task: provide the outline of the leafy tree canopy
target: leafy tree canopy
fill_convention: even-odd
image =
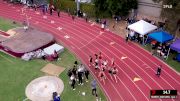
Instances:
[[[129,10],[133,9],[137,9],[137,0],[94,0],[95,8],[96,8],[96,12],[97,16],[103,14],[105,11],[107,15],[119,15],[124,16],[128,14]]]

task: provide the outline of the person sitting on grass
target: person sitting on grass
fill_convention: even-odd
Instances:
[[[53,92],[53,101],[61,101],[60,96],[56,93],[58,92]]]

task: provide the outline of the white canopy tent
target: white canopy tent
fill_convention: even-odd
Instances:
[[[155,30],[156,28],[157,30],[157,26],[151,24],[143,20],[141,20],[128,26],[129,29],[134,31],[140,34],[141,35],[143,35],[143,45],[144,43],[144,35],[145,35]]]

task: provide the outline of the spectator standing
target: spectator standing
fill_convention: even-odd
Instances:
[[[74,75],[75,79],[77,79],[77,68],[74,66],[72,70],[72,74]]]
[[[45,11],[46,13],[45,9],[45,5],[42,5],[42,11],[45,16]]]
[[[135,33],[132,29],[130,32],[130,37],[131,41],[134,40]]]
[[[36,12],[37,8],[37,5],[35,3],[34,5],[34,9]]]
[[[88,81],[89,77],[88,79],[89,73],[89,71],[86,67],[84,73],[86,78],[86,82],[88,82]]]
[[[60,9],[58,7],[57,12],[59,18],[60,16]]]
[[[74,21],[75,20],[75,16],[73,14],[72,16],[72,20]]]
[[[79,70],[78,69],[78,74],[79,84],[77,85],[83,85],[82,76],[83,75],[81,71]]]
[[[75,80],[75,76],[73,75],[72,74],[70,78],[71,82],[71,86],[73,89],[74,91],[75,89],[75,85],[76,81]]]
[[[92,94],[93,95],[97,95],[96,85],[97,86],[96,80],[94,80],[91,82]]]
[[[78,63],[76,60],[74,63],[75,68],[76,66],[77,68]]]
[[[70,9],[68,7],[67,11],[69,17],[70,15]]]
[[[73,73],[72,74],[72,69],[69,69],[67,73],[68,77],[70,78]]]
[[[129,38],[129,34],[127,32],[126,37],[126,43],[127,43]]]
[[[55,6],[51,5],[50,10],[50,15],[52,15],[54,7]]]

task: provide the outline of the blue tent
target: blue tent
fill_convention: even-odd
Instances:
[[[154,32],[148,35],[148,37],[149,37],[161,43],[163,43],[169,41],[173,39],[173,36],[168,33],[164,31],[157,31],[159,32]]]

